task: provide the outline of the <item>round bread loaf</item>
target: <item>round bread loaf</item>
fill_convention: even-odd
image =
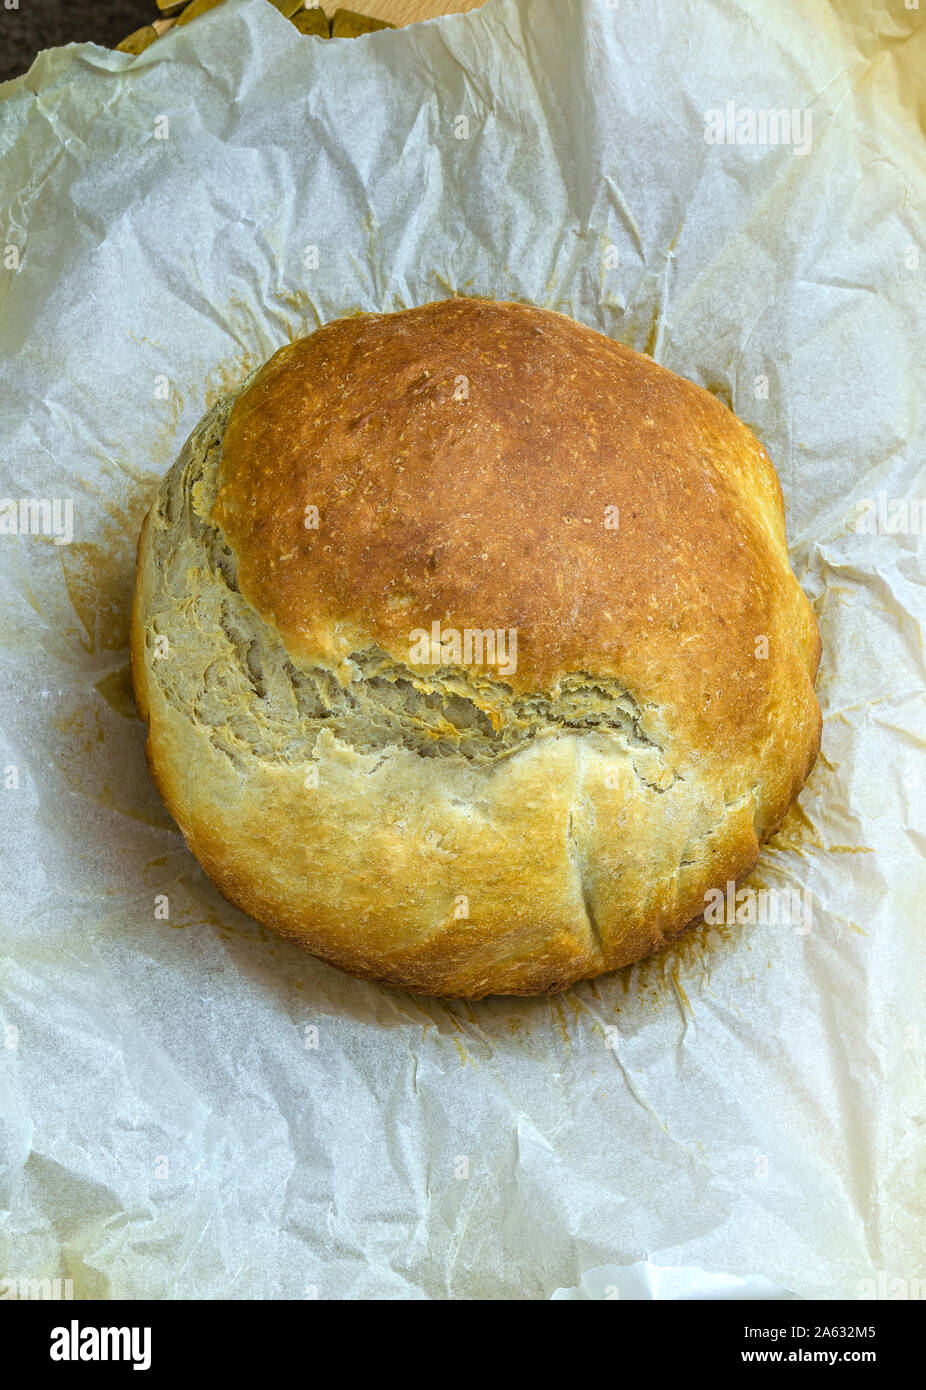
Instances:
[[[141,533],[132,633],[133,677],[154,779],[191,848],[221,892],[241,909],[340,968],[419,992],[468,997],[546,992],[635,961],[663,945],[704,912],[706,892],[744,877],[804,782],[818,750],[821,722],[813,687],[821,647],[813,613],[788,564],[781,486],[754,434],[708,392],[566,316],[523,305],[456,298],[393,314],[342,318],[283,348],[205,416],[164,480]]]

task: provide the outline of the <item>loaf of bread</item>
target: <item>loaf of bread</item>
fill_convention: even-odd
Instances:
[[[769,458],[748,428],[709,393],[620,344],[557,313],[515,304],[455,298],[393,314],[347,316],[285,347],[205,415],[164,480],[141,534],[132,633],[133,676],[153,777],[187,842],[221,892],[246,912],[339,968],[414,991],[462,997],[547,992],[635,961],[666,944],[704,912],[706,892],[744,877],[804,783],[818,750],[821,722],[813,685],[821,648],[813,613],[789,566],[781,489]]]

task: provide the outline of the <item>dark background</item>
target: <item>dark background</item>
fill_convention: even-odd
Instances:
[[[10,10],[4,6],[12,0],[0,0],[0,82],[26,72],[39,50],[72,42],[91,41],[112,48],[136,29],[158,17],[157,0],[18,0],[19,8]]]

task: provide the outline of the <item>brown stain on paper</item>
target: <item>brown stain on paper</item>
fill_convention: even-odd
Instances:
[[[132,685],[130,663],[126,662],[97,682],[95,688],[114,712],[125,718],[139,718]]]

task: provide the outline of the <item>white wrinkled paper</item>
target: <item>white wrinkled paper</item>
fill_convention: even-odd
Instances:
[[[0,1046],[0,1277],[69,1281],[75,1298],[429,1298],[868,1297],[923,1281],[926,829],[923,529],[901,505],[926,496],[922,397],[926,205],[919,77],[926,63],[923,16],[902,6],[729,3],[492,0],[481,12],[345,42],[302,38],[265,0],[232,0],[133,58],[86,44],[42,54],[26,77],[0,87],[0,492],[17,504],[1,538],[0,780],[3,856]],[[445,1004],[354,981],[263,930],[220,898],[186,848],[150,781],[127,680],[127,638],[136,534],[157,483],[208,404],[281,344],[346,311],[397,309],[454,293],[526,300],[569,313],[716,391],[757,431],[776,463],[786,497],[793,564],[817,611],[825,649],[818,687],[825,720],[822,754],[797,807],[762,855],[751,886],[813,894],[812,929],[746,923],[700,929],[654,960],[548,999]],[[73,540],[60,545],[19,500],[40,499],[73,505]],[[767,111],[796,112],[791,144],[771,144]],[[885,523],[879,535],[857,529],[865,498]]]

